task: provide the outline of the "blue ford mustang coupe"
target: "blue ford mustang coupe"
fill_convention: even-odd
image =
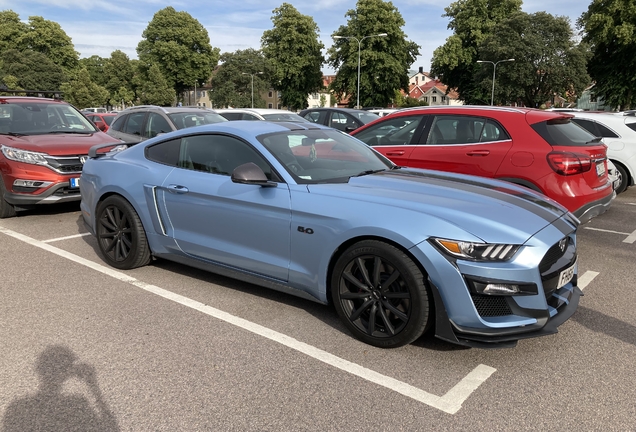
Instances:
[[[555,333],[558,327],[574,313],[582,294],[577,286],[576,219],[558,204],[526,188],[499,181],[463,175],[399,167],[353,137],[317,124],[236,121],[191,128],[162,135],[117,153],[100,153],[101,145],[92,148],[81,176],[81,212],[91,232],[96,236],[103,259],[114,268],[130,269],[148,264],[153,257],[167,259],[332,305],[354,337],[378,347],[395,347],[410,343],[429,330],[439,338],[458,344],[480,347],[514,346],[519,339]]]

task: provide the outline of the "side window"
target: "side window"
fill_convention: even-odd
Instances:
[[[331,114],[331,118],[329,124],[330,127],[343,131],[345,131],[347,123],[347,117],[343,114],[338,112],[334,112],[332,113]]]
[[[124,115],[117,118],[116,119],[111,126],[112,129],[116,131],[122,131],[122,129],[125,123],[125,121],[128,116],[129,115]]]
[[[605,126],[597,122],[597,126],[600,132],[602,137],[607,138],[619,138],[619,135],[618,135],[611,130]]]
[[[142,132],[142,128],[143,122],[145,116],[145,112],[140,112],[136,113],[133,113],[128,116],[128,120],[124,129],[123,132],[129,134],[134,135],[141,136]]]
[[[389,117],[385,120],[355,135],[360,140],[371,146],[380,145],[402,145],[411,144],[415,132],[425,117],[420,115],[414,116]]]
[[[171,126],[165,118],[159,114],[155,113],[149,113],[146,123],[145,131],[144,132],[144,136],[148,138],[152,138],[156,136],[161,133],[167,133],[172,131]]]
[[[510,138],[502,127],[495,121],[478,117],[466,116],[448,116],[436,116],[433,120],[426,140],[426,144],[437,145],[457,145],[506,140]]]
[[[219,113],[228,120],[240,120],[242,115],[241,113],[223,112],[225,113]]]
[[[259,120],[259,118],[251,114],[245,113],[243,113],[242,118],[242,120],[248,120],[252,121]]]
[[[217,174],[230,176],[236,167],[249,162],[253,162],[263,170],[268,179],[272,180],[272,171],[265,159],[248,144],[236,138],[224,135],[217,135],[208,134],[204,135],[191,136],[182,139],[180,148],[178,166],[183,168]]]
[[[178,166],[181,140],[177,139],[159,143],[148,147],[145,150],[145,155],[147,159],[160,163],[172,166]]]
[[[304,118],[312,122],[317,123],[319,122],[320,114],[320,112],[314,111],[315,112],[310,112],[304,115]]]

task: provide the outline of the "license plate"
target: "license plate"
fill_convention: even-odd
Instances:
[[[70,181],[70,187],[73,188],[78,188],[79,186],[79,184],[80,178],[71,178]]]
[[[562,287],[571,281],[573,278],[576,266],[576,263],[564,270],[560,273],[557,288],[558,289]]]
[[[596,164],[596,171],[598,176],[600,177],[604,175],[606,171],[604,162],[601,162]]]

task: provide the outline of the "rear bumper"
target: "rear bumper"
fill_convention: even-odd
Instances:
[[[605,212],[610,206],[612,202],[616,198],[616,194],[613,190],[612,193],[607,196],[603,198],[586,204],[576,210],[572,212],[579,220],[582,224],[601,214]]]

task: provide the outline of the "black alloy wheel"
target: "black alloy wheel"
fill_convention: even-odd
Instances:
[[[121,269],[131,269],[148,264],[151,258],[150,251],[144,229],[139,216],[129,202],[120,196],[114,195],[109,197],[99,204],[96,215],[96,232],[99,248],[106,262],[113,267]]]
[[[369,344],[380,347],[397,347],[411,343],[423,334],[429,324],[429,298],[423,275],[419,268],[405,253],[390,245],[379,241],[369,240],[359,242],[348,249],[339,259],[334,268],[331,287],[334,305],[340,317],[355,337]]]

